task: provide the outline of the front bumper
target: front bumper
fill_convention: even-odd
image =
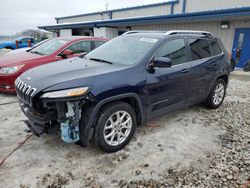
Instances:
[[[19,98],[20,104],[20,106],[22,110],[26,117],[34,123],[41,126],[44,126],[49,123],[56,118],[56,111],[53,111],[45,114],[41,114],[32,109],[27,105],[21,102]]]
[[[14,74],[10,75],[0,75],[0,92],[5,93],[14,93],[16,92],[14,83],[17,78],[20,75],[18,74]]]
[[[57,131],[56,126],[52,125],[52,123],[51,122],[56,119],[56,112],[54,111],[44,114],[40,114],[40,113],[31,108],[27,105],[18,97],[21,109],[22,110],[24,114],[24,115],[29,119],[24,121],[25,123],[28,127],[34,134],[34,135],[39,136],[44,133],[48,133],[47,134]]]

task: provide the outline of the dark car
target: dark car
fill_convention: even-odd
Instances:
[[[135,131],[137,125],[144,124],[151,119],[170,111],[202,103],[206,106],[213,109],[217,108],[222,104],[226,91],[229,73],[229,60],[226,52],[219,39],[207,32],[190,31],[146,32],[131,31],[108,42],[81,58],[77,57],[72,59],[41,66],[28,71],[19,77],[16,81],[16,88],[21,108],[28,119],[25,124],[37,135],[53,132],[53,130],[60,129],[62,138],[66,142],[77,142],[83,146],[87,146],[92,138],[104,151],[113,152],[119,150],[129,142]]]
[[[48,63],[58,61],[63,59],[70,58],[86,54],[97,47],[105,43],[107,39],[95,37],[79,36],[73,36],[71,37],[60,37],[48,40],[38,45],[33,48],[20,52],[13,54],[6,54],[0,58],[0,92],[7,93],[15,93],[14,83],[17,77],[21,75],[24,72],[34,67]]]

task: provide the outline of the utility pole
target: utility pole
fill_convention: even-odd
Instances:
[[[105,3],[106,10],[107,12],[109,4],[108,2],[106,5]]]

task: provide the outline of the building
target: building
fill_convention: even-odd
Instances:
[[[154,4],[133,7],[117,9],[99,12],[77,15],[55,18],[58,23],[54,25],[42,26],[38,28],[56,32],[61,36],[80,35],[94,35],[94,36],[111,38],[115,37],[129,30],[174,30],[178,29],[187,30],[204,30],[212,32],[216,36],[220,37],[226,48],[229,53],[232,54],[232,58],[238,62],[237,67],[243,67],[250,58],[250,53],[247,52],[250,47],[250,0],[212,0],[206,1],[202,0],[172,0],[166,2]]]

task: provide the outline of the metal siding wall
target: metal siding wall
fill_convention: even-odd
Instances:
[[[63,23],[67,23],[78,22],[91,21],[102,20],[102,18],[101,14],[94,14],[96,15],[82,16],[72,18],[68,18],[58,19],[58,23],[60,24]]]
[[[60,32],[60,37],[67,37],[72,36],[72,29],[61,29]]]
[[[183,0],[179,0],[179,3],[174,5],[174,14],[177,14],[182,13]]]
[[[186,12],[193,12],[209,10],[221,9],[234,8],[239,7],[243,7],[250,6],[250,0],[187,0],[186,8]]]
[[[110,39],[115,37],[118,36],[118,29],[116,28],[103,27],[99,28],[94,28],[94,36],[99,37],[109,38]]]
[[[117,36],[118,36],[118,29],[116,28],[107,28],[106,33],[106,38],[112,39],[113,38]]]
[[[152,7],[146,8],[142,8],[133,10],[129,10],[113,12],[113,19],[124,18],[132,17],[147,16],[163,15],[170,14],[170,5],[163,5],[165,6]]]
[[[112,19],[125,18],[133,17],[146,16],[163,15],[170,14],[170,11],[171,5],[161,5],[161,6],[142,8],[140,8],[132,10],[116,11],[112,12]],[[58,23],[64,23],[81,22],[88,21],[103,20],[109,19],[109,17],[107,13],[104,13],[102,17],[100,13],[98,14],[83,16],[79,16],[71,18],[64,18],[58,19]],[[179,7],[181,6],[179,5],[178,5]],[[177,6],[176,4],[175,7]]]
[[[208,31],[219,37],[222,41],[226,48],[229,54],[230,52],[231,54],[234,39],[235,29],[238,28],[250,28],[250,20],[244,20],[240,21],[231,21],[230,24],[230,28],[227,30],[221,30],[220,27],[221,22],[199,22],[185,23],[167,24],[158,24],[135,26],[132,27],[133,30],[161,30],[165,31],[170,30],[179,30],[177,29],[184,30],[201,30]]]

